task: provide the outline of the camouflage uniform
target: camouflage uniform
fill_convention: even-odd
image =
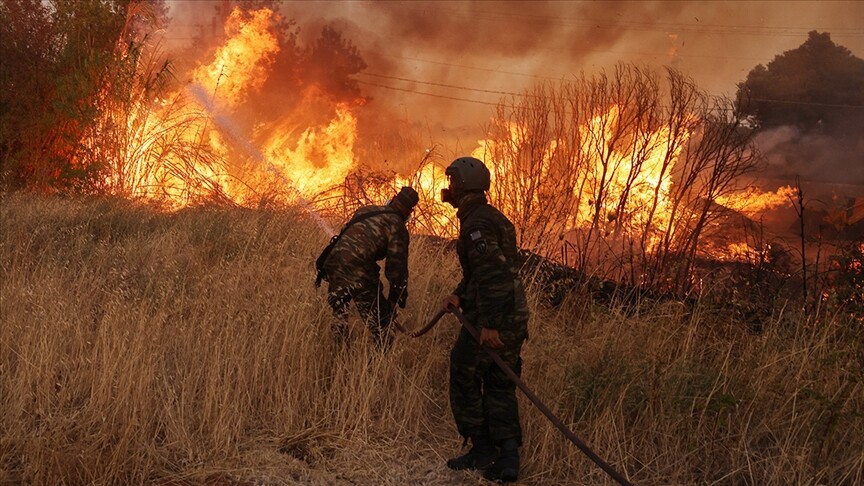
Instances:
[[[465,196],[456,212],[460,222],[460,233],[457,247],[463,278],[453,293],[460,298],[460,306],[467,319],[479,328],[497,329],[505,348],[494,350],[518,376],[521,370],[520,350],[523,342],[527,337],[528,310],[524,289],[518,274],[516,237],[514,226],[500,211],[488,204],[483,193],[473,193]],[[514,384],[463,327],[451,352],[450,361],[450,401],[458,431],[464,437],[489,436],[496,444],[512,438],[521,445],[522,437]]]
[[[366,321],[376,346],[387,347],[392,339],[390,324],[393,313],[392,306],[396,304],[398,298],[402,306],[407,297],[409,234],[405,225],[405,219],[391,207],[371,205],[358,209],[354,217],[375,211],[384,212],[355,223],[344,232],[324,264],[328,282],[328,302],[339,321],[335,330],[342,338],[346,330],[344,323],[349,302],[353,300],[362,318]],[[377,262],[386,258],[385,274],[390,284],[390,303],[384,296],[380,278],[380,268]]]

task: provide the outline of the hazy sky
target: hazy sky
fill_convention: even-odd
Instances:
[[[480,1],[306,2],[285,2],[286,14],[297,19],[301,26],[327,21],[344,29],[370,61],[370,71],[385,62],[401,69],[404,76],[426,81],[428,76],[444,76],[453,81],[463,78],[470,87],[509,91],[532,83],[536,79],[565,79],[582,70],[592,72],[621,61],[673,66],[693,76],[703,89],[716,93],[731,93],[752,67],[805,42],[808,30],[830,31],[833,39],[860,57],[864,54],[864,2],[809,1],[805,2],[676,2]]]

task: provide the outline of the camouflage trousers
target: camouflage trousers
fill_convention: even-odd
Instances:
[[[450,354],[450,377],[449,390],[451,407],[458,431],[464,437],[489,436],[496,444],[508,439],[516,439],[521,446],[522,439],[515,385],[504,372],[480,346],[463,326]],[[524,336],[502,331],[498,333],[506,346],[494,352],[520,377],[522,361],[520,355]]]
[[[393,310],[383,293],[383,288],[380,284],[374,287],[366,286],[336,287],[332,286],[328,289],[327,300],[336,318],[333,328],[334,335],[339,342],[347,344],[348,329],[347,322],[349,304],[353,301],[358,312],[368,327],[374,344],[379,351],[389,349],[393,339],[391,324],[393,317]]]

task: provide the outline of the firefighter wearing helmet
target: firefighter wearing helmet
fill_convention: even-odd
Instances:
[[[480,330],[480,343],[476,342],[463,326],[451,351],[449,392],[452,411],[458,431],[466,440],[470,439],[472,448],[463,455],[447,461],[447,466],[453,470],[480,469],[489,481],[510,482],[517,480],[519,468],[519,450],[522,440],[515,385],[480,346],[491,347],[517,375],[521,373],[521,347],[526,338],[529,315],[524,289],[518,272],[516,234],[514,226],[500,211],[488,203],[485,193],[490,187],[490,172],[483,162],[473,157],[462,157],[453,161],[445,171],[449,179],[449,187],[441,191],[442,200],[457,208],[460,230],[457,249],[463,277],[450,296],[444,299],[443,305],[445,310],[452,306],[460,308],[468,320]]]
[[[392,341],[391,325],[395,306],[405,307],[407,298],[409,242],[411,238],[405,224],[419,200],[418,194],[412,187],[403,187],[386,206],[370,205],[359,208],[318,259],[321,266],[319,278],[329,282],[327,300],[336,318],[333,331],[338,341],[347,344],[347,319],[349,302],[353,301],[360,315],[367,324],[376,348],[380,350],[388,349]],[[381,268],[377,262],[385,259],[384,273],[390,285],[389,294],[385,299],[380,278]]]

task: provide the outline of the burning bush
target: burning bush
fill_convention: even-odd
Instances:
[[[704,254],[700,242],[714,231],[724,212],[719,199],[737,190],[736,179],[754,167],[759,158],[739,117],[729,110],[729,101],[713,99],[698,91],[690,80],[670,69],[664,91],[654,73],[635,67],[620,65],[611,76],[601,75],[555,86],[539,86],[522,99],[500,105],[489,130],[490,137],[479,151],[493,166],[493,199],[518,225],[522,246],[547,256],[564,255],[565,261],[591,273],[636,285],[659,286],[685,292],[692,287],[693,261]]]
[[[402,185],[411,184],[422,194],[413,230],[436,236],[455,236],[455,212],[437,200],[447,160],[436,150],[410,146],[404,152],[424,154],[420,163],[376,161],[375,141],[362,138],[361,115],[368,102],[351,77],[366,67],[356,48],[332,26],[323,27],[321,35],[304,46],[298,43],[296,26],[273,10],[252,5],[220,10],[224,28],[201,48],[194,65],[179,72],[146,42],[161,16],[151,2],[129,2],[124,9],[97,2],[106,25],[102,43],[86,46],[101,56],[84,91],[69,93],[84,109],[70,122],[51,118],[51,130],[24,136],[24,129],[3,144],[4,175],[30,187],[60,186],[156,201],[174,210],[204,200],[248,207],[295,205],[337,221],[361,204],[381,203]],[[698,289],[700,276],[694,266],[699,259],[729,257],[728,246],[744,244],[744,238],[717,244],[715,235],[729,236],[724,217],[760,199],[759,193],[743,191],[739,179],[760,160],[743,119],[729,100],[710,98],[679,72],[668,68],[664,82],[657,73],[641,67],[620,64],[613,72],[581,77],[572,83],[542,84],[501,103],[491,115],[485,138],[472,154],[486,161],[494,173],[490,198],[516,223],[522,248],[603,279],[683,294]],[[39,26],[65,11],[77,22],[87,18],[85,7],[57,3],[51,11],[38,2],[15,0],[2,8]],[[55,62],[49,46],[39,46],[48,50],[43,65]],[[20,89],[22,80],[10,78]],[[405,143],[418,144],[406,135]]]
[[[831,309],[841,309],[857,319],[860,323],[864,324],[864,242],[853,242],[841,251],[831,257],[829,279],[829,284],[823,294],[823,299]]]

